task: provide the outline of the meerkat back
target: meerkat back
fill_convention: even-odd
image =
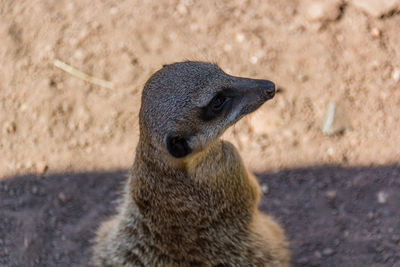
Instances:
[[[233,145],[219,139],[224,131],[244,116],[254,111],[274,96],[275,88],[273,82],[231,76],[225,73],[216,65],[204,62],[192,62],[188,61],[165,66],[148,80],[143,90],[141,107],[139,115],[140,136],[133,165],[116,215],[101,225],[98,231],[94,248],[93,265],[99,266],[289,266],[289,253],[283,231],[273,219],[257,210],[261,191],[255,177],[247,171],[239,154]]]

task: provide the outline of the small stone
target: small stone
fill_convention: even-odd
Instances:
[[[400,243],[400,235],[393,235],[392,237],[392,241],[396,243]]]
[[[322,253],[324,254],[322,255],[329,256],[330,256],[334,254],[334,250],[330,248],[325,248]]]
[[[309,77],[307,75],[303,74],[299,74],[298,76],[297,74],[297,79],[302,82],[305,82],[309,80]]]
[[[371,210],[369,213],[368,211],[367,218],[370,220],[372,220],[375,216],[373,212]]]
[[[110,14],[113,15],[117,14],[118,12],[118,8],[114,7],[113,6],[110,10]]]
[[[348,230],[345,230],[343,233],[343,235],[345,238],[349,236],[349,234],[350,234]]]
[[[261,190],[265,196],[269,191],[269,188],[267,184],[262,184],[261,186]]]
[[[395,68],[392,72],[391,76],[394,82],[397,83],[400,79],[400,69],[396,68]]]
[[[186,15],[187,13],[187,7],[183,4],[178,4],[177,8],[177,12],[181,15]]]
[[[83,51],[81,49],[77,49],[74,53],[73,55],[74,59],[81,60],[83,59],[84,55]]]
[[[251,58],[250,56],[250,61],[252,64],[256,64],[258,61],[258,57],[254,56],[252,56]]]
[[[25,112],[28,108],[29,107],[25,104],[21,104],[20,109],[21,112]]]
[[[29,161],[26,161],[24,165],[26,169],[31,169],[33,166],[33,162],[31,160],[27,160]]]
[[[325,194],[328,199],[330,200],[334,200],[336,198],[337,194],[338,193],[334,190],[327,190]]]
[[[15,122],[11,121],[6,121],[3,126],[3,132],[8,134],[13,133],[15,133],[16,129],[16,125]]]
[[[48,167],[49,166],[45,163],[47,162],[41,161],[43,162],[38,162],[36,165],[36,170],[37,174],[42,175],[47,171]]]
[[[370,15],[374,17],[380,17],[385,15],[393,11],[398,9],[400,5],[400,1],[398,0],[383,0],[385,1],[379,0],[352,0],[348,2],[350,2],[355,6]]]
[[[322,256],[321,252],[317,251],[316,252],[315,250],[314,255],[316,258],[321,258]]]
[[[236,36],[236,41],[240,43],[242,43],[244,41],[245,37],[243,33],[237,33]]]
[[[381,32],[377,27],[373,27],[370,32],[372,37],[375,38],[379,38],[381,34]]]
[[[385,204],[386,203],[388,198],[388,194],[386,192],[382,191],[380,191],[379,193],[378,191],[377,197],[378,203],[383,204]]]
[[[64,203],[67,201],[66,196],[63,192],[60,192],[58,195],[59,200],[60,200]]]
[[[305,13],[305,14],[310,21],[333,21],[337,19],[340,15],[340,7],[343,3],[339,0],[307,0],[302,2],[304,6],[303,5]]]
[[[25,235],[24,240],[24,248],[26,249],[28,247],[29,243],[29,241],[27,237]]]
[[[38,192],[38,187],[37,186],[33,186],[31,190],[31,191],[33,194],[37,194]]]

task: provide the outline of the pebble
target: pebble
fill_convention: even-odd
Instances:
[[[327,190],[325,194],[328,199],[330,200],[334,200],[336,198],[337,194],[338,193],[334,190]]]
[[[28,108],[28,105],[24,104],[21,104],[21,106],[19,108],[21,112],[25,112]]]
[[[256,64],[258,61],[258,57],[254,56],[252,56],[251,58],[250,56],[250,61],[252,64]]]
[[[373,212],[371,210],[369,213],[368,211],[367,218],[370,220],[374,219],[375,216]]]
[[[373,27],[370,32],[372,37],[375,38],[379,38],[381,34],[381,32],[377,27]]]
[[[37,186],[33,186],[31,190],[31,191],[33,194],[37,194],[38,192],[38,187]]]
[[[29,241],[27,237],[25,235],[24,240],[24,248],[26,249],[29,245]]]
[[[66,196],[63,192],[60,192],[58,195],[59,200],[60,200],[64,203],[67,201]]]
[[[348,237],[350,233],[348,232],[350,231],[346,230],[343,232],[343,235],[344,237]]]
[[[321,258],[322,256],[321,252],[317,251],[316,252],[315,250],[314,255],[316,258]]]
[[[400,6],[400,0],[351,0],[349,2],[358,8],[370,15],[374,17],[380,17],[385,15],[391,12],[392,11],[397,10]]]
[[[330,256],[334,254],[334,250],[331,248],[325,248],[322,253],[324,254],[322,255],[329,256]]]
[[[309,80],[309,77],[307,75],[303,74],[298,74],[297,77],[298,80],[302,82],[305,82]]]
[[[261,186],[261,190],[265,196],[269,191],[269,188],[267,184],[262,184]]]
[[[186,15],[188,11],[185,5],[183,4],[178,4],[177,8],[177,12],[181,15]]]
[[[73,57],[74,59],[78,60],[82,60],[84,57],[84,52],[80,49],[78,49],[74,52]]]
[[[26,169],[31,169],[33,166],[33,162],[31,160],[27,160],[29,161],[26,161],[24,165]]]
[[[6,121],[4,124],[3,128],[3,132],[8,134],[13,133],[15,133],[16,129],[16,125],[15,122],[11,121]]]
[[[47,162],[41,161],[43,162],[38,162],[36,165],[36,170],[37,174],[42,175],[47,171],[48,167],[49,166],[45,163]]]
[[[383,204],[385,204],[386,203],[388,198],[388,194],[387,193],[383,191],[379,191],[377,195],[377,197],[378,203]]]
[[[310,21],[333,21],[337,19],[340,15],[340,6],[342,5],[342,1],[340,0],[306,0],[308,1],[303,1],[305,14]]]
[[[399,68],[395,68],[392,72],[391,76],[394,82],[397,83],[400,79],[400,70]]]
[[[244,41],[245,37],[243,33],[237,33],[236,36],[236,41],[240,43],[242,43]]]
[[[118,8],[114,7],[110,8],[110,14],[113,15],[117,14],[118,12]]]

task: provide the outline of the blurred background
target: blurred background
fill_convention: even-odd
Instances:
[[[142,87],[150,75],[164,64],[188,59],[217,62],[228,74],[273,80],[283,92],[256,113],[237,124],[227,135],[239,148],[253,169],[262,170],[276,170],[287,167],[332,163],[351,165],[385,164],[399,161],[400,157],[400,18],[395,11],[398,1],[297,1],[293,0],[273,1],[70,1],[3,1],[0,6],[0,101],[0,177],[39,170],[46,165],[50,171],[71,170],[97,170],[129,167],[134,157],[134,150],[138,135],[137,121]],[[54,60],[59,60],[91,76],[111,82],[113,87],[107,88],[85,81],[54,66]],[[323,134],[322,128],[330,103],[334,104],[339,119],[332,135]]]
[[[142,87],[149,76],[164,64],[186,60],[213,61],[229,74],[271,80],[277,84],[280,92],[255,113],[236,124],[223,136],[237,146],[250,169],[258,173],[287,174],[286,170],[330,165],[345,168],[374,168],[373,177],[383,177],[378,166],[390,166],[392,186],[399,180],[398,164],[400,159],[400,0],[307,0],[199,1],[193,0],[171,1],[92,1],[64,0],[20,1],[0,0],[0,178],[35,173],[41,175],[68,172],[95,172],[126,169],[132,164],[138,136],[138,115]],[[388,192],[376,197],[376,192],[371,192],[373,203],[388,200]],[[319,176],[334,174],[338,169],[317,170]],[[350,174],[345,171],[342,176],[357,177],[358,172],[353,169]],[[392,256],[390,264],[377,266],[391,266],[400,260]],[[336,191],[328,190],[326,196],[336,198]],[[392,226],[400,230],[400,223],[397,219]],[[312,249],[309,257],[319,257]],[[54,196],[63,202],[65,195]],[[308,258],[302,262],[309,267]],[[326,247],[319,250],[320,257]]]

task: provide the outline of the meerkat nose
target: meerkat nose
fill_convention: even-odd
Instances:
[[[263,91],[263,95],[267,100],[273,98],[275,94],[275,85],[274,83],[270,81],[265,80],[260,83],[262,84],[260,84]]]

